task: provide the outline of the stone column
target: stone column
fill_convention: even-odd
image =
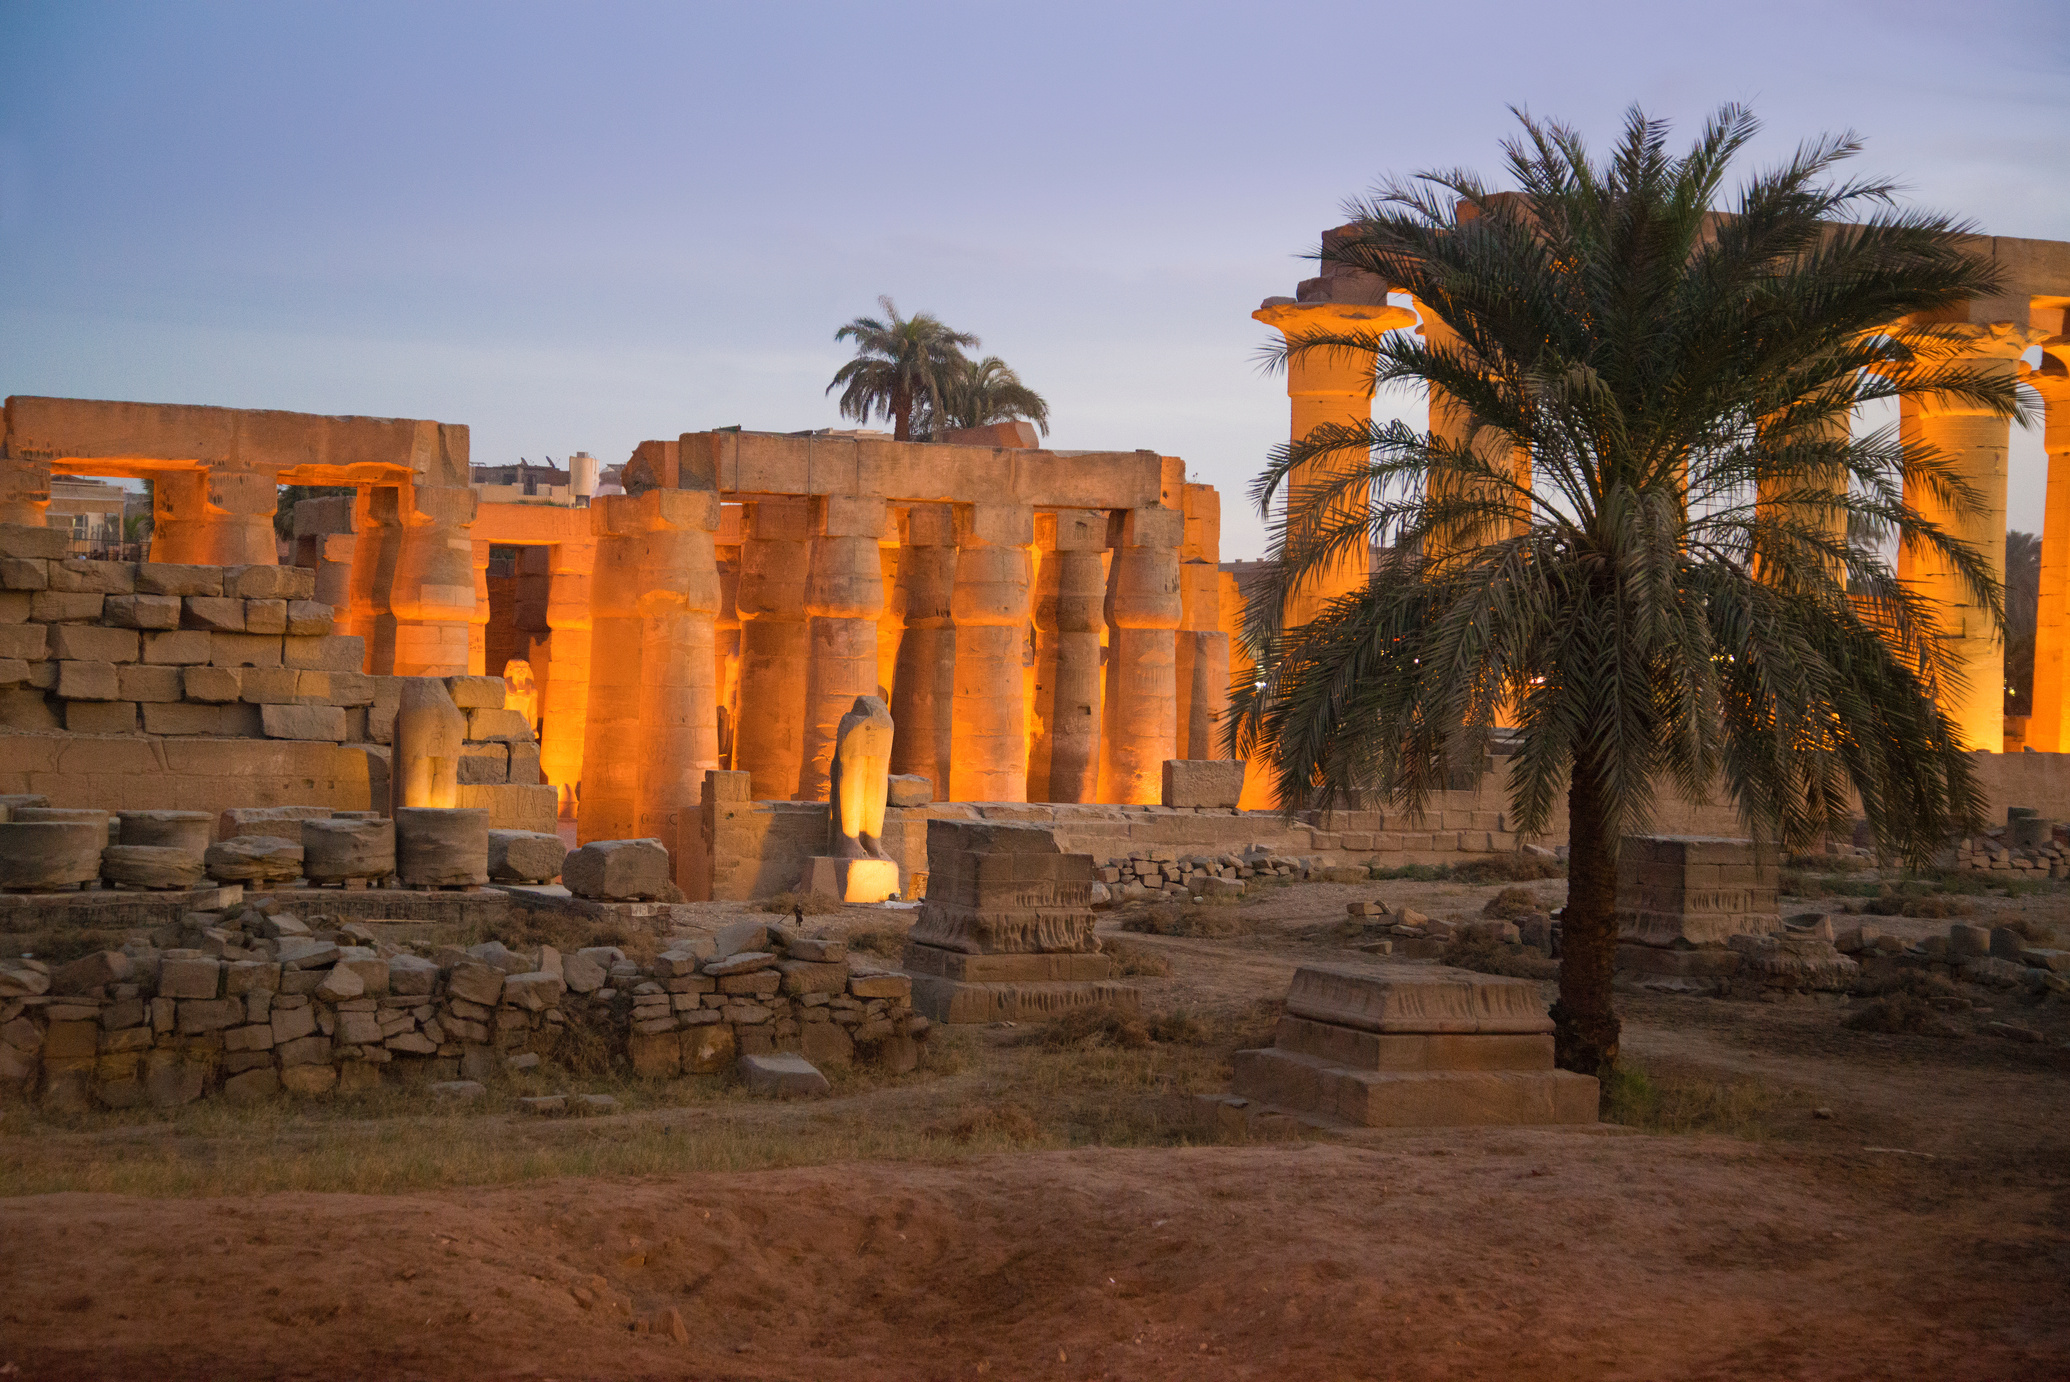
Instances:
[[[203,469],[158,472],[153,478],[153,525],[150,547],[150,561],[161,563],[182,564],[208,564],[210,548],[206,502],[207,474]]]
[[[542,776],[559,790],[559,819],[577,820],[578,789],[582,779],[592,660],[593,629],[591,607],[592,573],[597,555],[594,543],[560,543],[549,548],[549,585],[546,616],[550,631],[549,660],[545,686],[540,748]]]
[[[470,630],[477,602],[471,528],[477,497],[467,488],[408,486],[400,490],[404,505],[388,606],[395,617],[394,675],[461,676],[469,671]]]
[[[46,517],[50,496],[51,467],[47,462],[0,456],[0,523],[37,527],[46,526]]]
[[[1162,799],[1162,763],[1176,755],[1178,730],[1175,655],[1176,631],[1182,620],[1179,550],[1183,535],[1183,515],[1178,509],[1146,508],[1122,514],[1106,596],[1109,650],[1106,672],[1105,718],[1099,800],[1127,804],[1154,804]]]
[[[1429,428],[1434,437],[1462,447],[1467,441],[1472,427],[1469,412],[1448,395],[1433,391],[1429,398]],[[1512,474],[1528,490],[1532,479],[1529,451],[1485,435],[1476,442],[1476,450],[1491,467],[1506,459]],[[1418,304],[1424,322],[1419,331],[1433,347],[1456,347],[1460,339],[1431,310]],[[1508,532],[1492,530],[1458,536],[1451,542],[1433,542],[1431,556],[1440,557],[1509,536]],[[1511,525],[1511,532],[1520,531],[1529,524],[1520,522]]]
[[[274,526],[278,497],[278,471],[271,469],[216,468],[207,471],[205,512],[207,516],[206,565],[278,565],[278,544]]]
[[[1904,501],[1981,553],[1995,578],[2003,579],[2006,530],[2009,422],[1956,399],[1937,397],[1901,402],[1900,426],[1905,442],[1933,446],[1980,495],[1977,511],[1958,517],[1917,485],[1905,485]],[[1942,689],[1938,703],[1970,749],[2001,752],[2004,741],[2003,645],[1985,608],[1976,604],[1944,563],[1900,547],[1898,576],[1936,605],[1944,645],[1967,685]],[[1972,364],[2010,377],[2018,368],[2018,358],[2029,342],[2029,333],[2008,326],[1959,328],[1972,337]]]
[[[474,600],[468,623],[468,674],[476,676],[489,675],[486,664],[486,634],[491,612],[487,577],[491,544],[485,541],[471,541],[471,557],[473,570]]]
[[[1227,639],[1230,663],[1229,686],[1234,687],[1252,677],[1256,665],[1244,641],[1243,630],[1245,615],[1243,594],[1233,573],[1219,572],[1219,605],[1222,629]],[[1277,800],[1265,762],[1260,758],[1246,759],[1245,777],[1239,807],[1245,810],[1270,810],[1276,805]]]
[[[956,631],[949,800],[1013,802],[1026,800],[1027,745],[1022,654],[1030,608],[1032,509],[1020,505],[976,504],[956,506],[957,558],[951,604]]]
[[[665,841],[680,875],[690,852],[683,847],[684,829],[694,825],[705,774],[718,768],[713,621],[720,599],[713,541],[721,508],[715,491],[656,488],[630,500],[629,526],[639,549],[637,604],[640,626],[636,812],[636,835]]]
[[[891,687],[891,709],[895,728],[891,772],[928,777],[938,800],[947,800],[953,748],[953,700],[957,633],[951,609],[957,560],[954,512],[950,505],[914,505],[908,515],[906,545],[902,548],[898,571],[898,605],[904,622]]]
[[[742,627],[740,702],[743,712],[734,737],[736,769],[750,773],[754,800],[788,800],[797,787],[802,757],[808,634],[804,604],[809,563],[807,502],[802,499],[759,499],[747,507],[737,601]]]
[[[714,619],[714,666],[719,715],[719,753],[723,765],[732,763],[738,714],[738,693],[742,627],[737,600],[740,574],[739,509],[737,505],[723,509],[722,526],[715,549],[719,586],[719,607]],[[729,518],[732,532],[727,532]]]
[[[813,528],[805,602],[808,619],[804,736],[795,800],[827,800],[830,762],[838,742],[838,725],[859,696],[875,696],[878,686],[877,635],[884,602],[880,544],[887,510],[881,497],[826,495],[812,499]]]
[[[596,543],[590,602],[590,672],[581,765],[578,841],[632,838],[639,835],[640,725],[643,630],[640,606],[642,570],[638,499],[621,495],[596,497],[590,509],[591,531]]]
[[[2047,471],[2039,597],[2036,623],[2033,702],[2027,741],[2038,752],[2070,752],[2070,360],[2070,347],[2058,346],[2044,353],[2040,368],[2026,379],[2040,394],[2045,411],[2044,437]]]
[[[879,555],[881,571],[882,606],[877,625],[878,685],[877,693],[888,708],[891,704],[900,644],[903,638],[904,618],[900,595],[899,571],[903,553],[902,522],[893,522],[888,513],[885,534],[880,542]]]
[[[1041,724],[1030,759],[1029,799],[1077,803],[1097,800],[1101,734],[1101,646],[1106,576],[1107,514],[1096,510],[1065,510],[1041,516],[1047,530],[1035,614],[1038,681],[1036,712]]]
[[[351,573],[356,543],[354,516],[357,494],[305,500],[297,503],[293,516],[296,549],[295,562],[316,572],[313,598],[334,607],[336,632],[353,635],[360,631],[352,625]]]
[[[1219,566],[1219,497],[1213,486],[1188,484],[1183,491],[1184,535],[1180,556],[1181,625],[1175,641],[1178,743],[1174,757],[1189,759],[1221,758],[1216,736],[1228,705],[1230,648],[1220,614],[1221,584]]]
[[[1372,358],[1368,353],[1318,350],[1288,359],[1287,387],[1291,405],[1291,440],[1298,443],[1324,425],[1363,426],[1370,421]],[[1380,303],[1297,302],[1281,298],[1268,300],[1252,317],[1281,331],[1290,344],[1310,335],[1382,331],[1414,324],[1414,313]],[[1370,554],[1360,547],[1289,595],[1284,617],[1289,628],[1306,622],[1333,598],[1362,587],[1370,571]],[[1295,472],[1287,491],[1297,499],[1301,491],[1326,484],[1332,472],[1363,464],[1360,456],[1350,456],[1310,462]],[[1342,500],[1335,511],[1343,516],[1366,514],[1370,508],[1369,495]]]
[[[353,632],[366,638],[367,672],[378,674],[393,674],[397,623],[389,602],[401,545],[401,487],[392,485],[362,487],[355,495],[354,524],[356,536],[350,580]]]

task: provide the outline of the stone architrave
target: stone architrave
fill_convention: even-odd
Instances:
[[[403,684],[393,733],[392,810],[406,808],[453,809],[458,799],[458,775],[467,722],[441,677],[414,677]]]

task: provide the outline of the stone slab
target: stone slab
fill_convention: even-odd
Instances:
[[[900,965],[908,973],[979,983],[1086,982],[1107,980],[1116,977],[1112,958],[1100,953],[973,955],[922,944],[909,944]]]
[[[1599,1089],[1596,1079],[1564,1071],[1367,1071],[1346,1069],[1315,1057],[1272,1048],[1235,1053],[1232,1089],[1236,1095],[1273,1106],[1330,1117],[1355,1126],[1396,1127],[1583,1125],[1598,1121]]]
[[[1319,1059],[1346,1069],[1376,1071],[1545,1071],[1553,1069],[1554,1051],[1551,1034],[1434,1034],[1378,1033],[1288,1016],[1280,1019],[1275,1038],[1276,1049]]]
[[[1114,981],[1082,982],[974,983],[926,975],[912,976],[912,1005],[915,1011],[933,1021],[949,1024],[980,1024],[1001,1021],[1039,1021],[1076,1008],[1107,1005],[1129,1012],[1140,1010],[1140,990],[1133,985]]]
[[[743,1054],[737,1061],[737,1069],[748,1092],[769,1097],[813,1097],[830,1092],[830,1084],[822,1073],[801,1055],[791,1053]]]
[[[156,891],[101,889],[68,893],[0,894],[0,933],[46,928],[119,929],[177,925],[182,913],[193,911],[227,911],[242,905],[248,895],[240,884],[171,891]]]
[[[1381,970],[1342,966],[1305,966],[1296,972],[1288,994],[1287,1013],[1312,1020],[1381,1033],[1549,1033],[1554,1029],[1536,983],[1449,969]]]

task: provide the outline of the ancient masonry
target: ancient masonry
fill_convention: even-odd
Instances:
[[[615,947],[514,952],[495,942],[469,947],[401,947],[379,941],[377,924],[307,922],[274,903],[241,908],[188,916],[164,949],[143,940],[54,967],[32,959],[0,959],[0,1091],[37,1090],[45,1108],[172,1106],[210,1095],[248,1101],[282,1091],[311,1095],[407,1080],[439,1086],[567,1058],[569,1045],[591,1043],[627,1056],[635,1073],[656,1078],[724,1070],[747,1058],[802,1051],[819,1061],[871,1060],[911,1069],[929,1025],[910,1011],[905,977],[849,963],[844,945],[779,928],[743,924],[709,936],[679,938],[644,967]],[[790,1075],[789,1093],[824,1092],[827,1082],[807,1065],[792,1074],[778,1061],[743,1068],[747,1078]],[[538,1111],[561,1111],[549,1098]]]
[[[1340,1125],[1391,1127],[1594,1123],[1600,1096],[1595,1078],[1553,1069],[1553,1026],[1534,982],[1447,969],[1386,969],[1306,965],[1295,973],[1273,1047],[1236,1053],[1232,1095],[1213,1101],[1217,1119],[1251,1128],[1273,1119]]]
[[[1139,1004],[1138,989],[1115,981],[1114,963],[1100,951],[1091,908],[1094,868],[1091,856],[1061,852],[1051,831],[1018,825],[933,820],[928,825],[929,890],[901,963],[912,979],[915,1008],[939,1022],[964,1023],[1043,1018],[1073,1007],[1108,1004],[1132,1010]]]

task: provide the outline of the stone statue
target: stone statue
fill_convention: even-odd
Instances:
[[[889,859],[880,843],[885,820],[889,764],[895,727],[885,703],[875,696],[860,696],[839,722],[830,773],[830,791],[833,857],[849,859]]]
[[[395,721],[391,762],[391,806],[413,808],[452,808],[457,806],[458,767],[467,726],[466,718],[453,701],[442,678],[422,677],[405,680]]]
[[[506,662],[502,675],[506,685],[504,708],[518,712],[536,732],[539,720],[538,689],[533,669],[529,661],[524,659],[512,659]]]

